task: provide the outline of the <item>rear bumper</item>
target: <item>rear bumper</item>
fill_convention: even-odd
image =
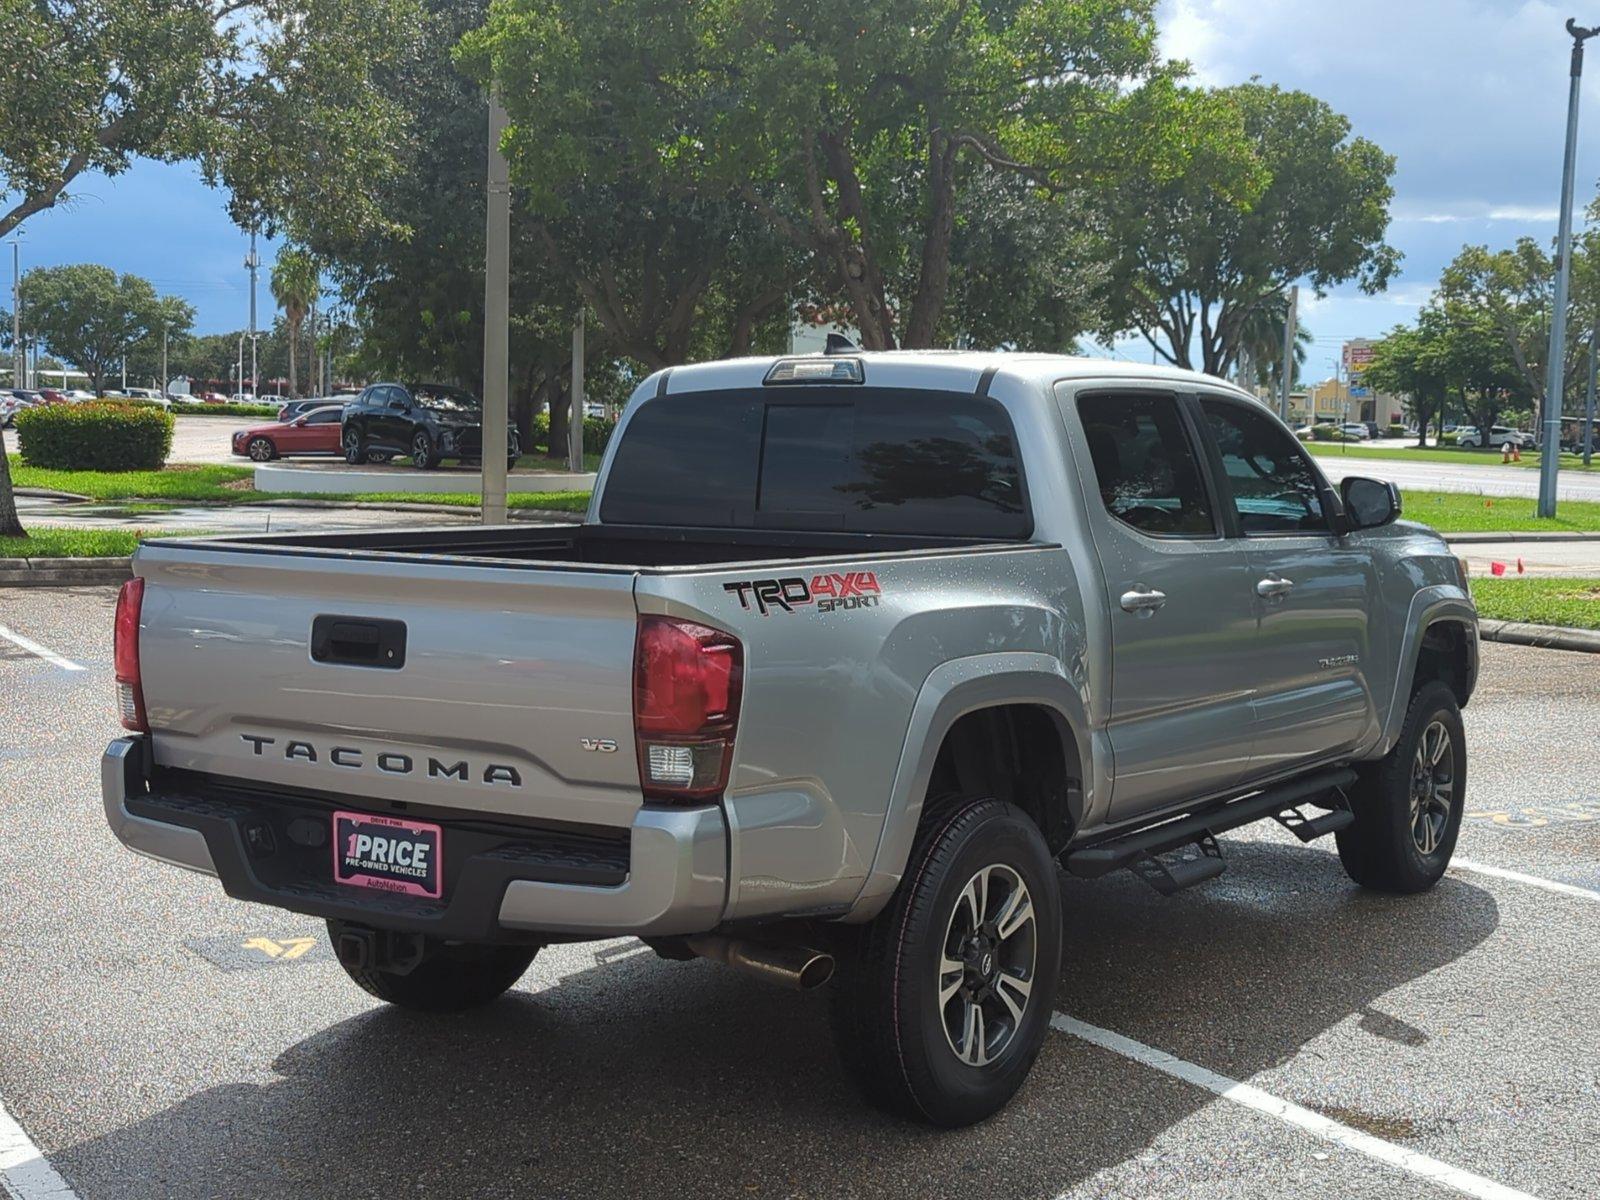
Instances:
[[[314,836],[327,805],[318,801],[195,786],[169,787],[153,780],[145,738],[128,736],[110,743],[102,759],[102,793],[108,824],[122,844],[141,855],[218,878],[229,895],[310,915],[469,941],[513,940],[531,933],[586,937],[684,934],[708,931],[721,922],[727,894],[727,831],[720,808],[641,809],[631,828],[610,839],[563,832],[508,831],[465,816],[455,824],[442,819],[446,837],[445,900],[430,901],[341,887],[331,881],[331,857]]]

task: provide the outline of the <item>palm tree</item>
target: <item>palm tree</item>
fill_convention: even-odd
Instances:
[[[283,310],[288,328],[288,390],[291,398],[298,395],[296,379],[296,351],[302,324],[310,307],[320,292],[320,274],[316,262],[308,252],[286,245],[279,252],[271,272],[270,287],[275,300]]]
[[[1249,365],[1248,378],[1243,381],[1246,386],[1263,386],[1275,391],[1281,387],[1283,344],[1288,305],[1286,296],[1280,294],[1258,304],[1248,313],[1240,324],[1236,343],[1241,357]],[[1291,386],[1298,380],[1300,368],[1306,361],[1308,347],[1314,340],[1308,327],[1302,322],[1297,322]]]

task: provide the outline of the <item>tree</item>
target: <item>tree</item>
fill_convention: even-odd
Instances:
[[[1466,246],[1443,272],[1439,287],[1440,294],[1457,309],[1482,314],[1498,334],[1518,376],[1519,386],[1543,417],[1549,361],[1550,318],[1555,269],[1553,257],[1535,239],[1523,237],[1511,248],[1492,252],[1485,246]],[[1571,289],[1562,377],[1569,396],[1576,394],[1583,381],[1578,369],[1600,305],[1600,237],[1592,231],[1574,239]]]
[[[1220,127],[1232,113],[1242,128],[1243,146],[1255,168],[1253,194],[1239,196],[1237,163],[1228,155],[1195,155],[1190,170],[1160,178],[1131,169],[1108,195],[1108,251],[1113,257],[1102,336],[1108,339],[1129,329],[1139,332],[1167,362],[1223,376],[1233,368],[1252,317],[1261,307],[1278,305],[1291,284],[1303,280],[1318,292],[1353,279],[1367,292],[1381,291],[1397,267],[1401,255],[1385,243],[1394,159],[1365,138],[1351,138],[1349,121],[1312,95],[1255,83],[1188,94],[1190,106]]]
[[[164,323],[182,333],[193,321],[193,310],[181,299],[159,296],[148,280],[129,274],[119,275],[104,266],[80,264],[31,270],[22,278],[22,297],[30,325],[41,344],[88,374],[94,392],[104,393],[107,376],[119,368],[124,357]]]
[[[1235,334],[1235,360],[1248,366],[1247,386],[1263,387],[1273,392],[1281,392],[1285,333],[1288,316],[1288,297],[1281,293],[1256,306],[1239,321]],[[1315,337],[1304,322],[1297,321],[1291,359],[1291,387],[1297,383]]]
[[[1445,311],[1437,305],[1430,305],[1420,313],[1416,327],[1396,326],[1373,347],[1373,356],[1363,375],[1365,384],[1379,392],[1403,395],[1407,410],[1419,429],[1419,447],[1426,447],[1428,424],[1435,420],[1438,434],[1442,436],[1443,406],[1450,391],[1458,386],[1459,369],[1452,356],[1451,331]]]
[[[201,159],[209,178],[228,183],[236,215],[251,220],[281,209],[287,197],[321,198],[338,218],[356,226],[376,220],[376,187],[392,170],[395,148],[393,107],[371,78],[385,63],[409,53],[415,17],[413,0],[193,0],[130,3],[102,0],[44,3],[33,0],[0,0],[0,45],[6,46],[0,85],[0,238],[30,216],[69,199],[71,184],[87,170],[118,175],[138,156],[166,161]]]
[[[730,0],[714,5],[661,4],[644,0],[505,0],[464,43],[466,63],[498,85],[514,124],[507,144],[515,176],[537,211],[561,205],[561,188],[569,180],[634,180],[711,200],[736,194],[778,235],[809,258],[809,275],[823,294],[837,297],[868,348],[932,346],[940,335],[950,298],[962,189],[986,173],[1017,177],[1046,192],[1075,191],[1128,166],[1167,179],[1182,171],[1193,146],[1215,132],[1206,112],[1191,120],[1171,119],[1187,101],[1170,85],[1176,70],[1159,64],[1152,0],[1043,0],[1025,5],[992,0],[955,4],[947,0],[807,0],[775,7],[764,0]]]
[[[275,300],[283,310],[288,330],[288,388],[291,398],[297,396],[297,349],[304,320],[321,291],[320,274],[316,261],[305,250],[286,245],[279,252],[270,275],[270,287]]]

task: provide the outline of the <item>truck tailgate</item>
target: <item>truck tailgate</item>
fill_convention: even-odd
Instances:
[[[307,791],[585,824],[629,825],[641,806],[632,723],[632,659],[636,621],[632,571],[354,556],[318,557],[273,550],[214,550],[194,545],[142,547],[134,568],[146,580],[140,639],[143,681],[156,765]],[[403,630],[403,652],[387,662],[369,659],[363,642],[379,636],[385,658]],[[313,654],[313,629],[325,619],[321,662]]]

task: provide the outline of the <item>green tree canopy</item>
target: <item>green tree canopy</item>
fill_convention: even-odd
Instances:
[[[1135,166],[1104,199],[1109,212],[1107,243],[1112,260],[1102,334],[1108,338],[1131,329],[1140,333],[1169,363],[1224,375],[1233,368],[1252,315],[1261,307],[1279,303],[1291,284],[1302,280],[1318,291],[1354,279],[1368,292],[1382,289],[1398,265],[1400,254],[1385,242],[1394,160],[1369,140],[1351,137],[1349,121],[1312,95],[1254,83],[1186,94],[1191,111],[1210,114],[1211,124],[1224,128],[1231,113],[1241,129],[1242,145],[1254,166],[1255,191],[1239,202],[1238,163],[1228,154],[1193,155],[1190,170],[1154,177]]]
[[[1446,397],[1459,385],[1460,371],[1452,355],[1450,324],[1445,311],[1436,304],[1422,310],[1416,326],[1396,326],[1373,347],[1373,356],[1363,375],[1364,383],[1379,392],[1404,396],[1406,410],[1416,423],[1419,433],[1419,446],[1426,446],[1428,423],[1434,422],[1442,435],[1442,413]]]
[[[85,170],[119,174],[137,157],[202,161],[209,178],[229,186],[234,213],[242,223],[279,217],[292,204],[325,204],[331,218],[356,226],[378,220],[378,189],[392,171],[396,157],[397,111],[374,79],[378,69],[410,53],[416,9],[410,0],[30,0],[0,0],[0,197],[0,238],[29,216],[57,204]]]
[[[270,287],[275,300],[284,313],[288,336],[288,393],[292,398],[299,394],[297,384],[297,352],[302,327],[308,312],[315,304],[321,292],[320,272],[315,259],[303,249],[286,244],[280,250],[270,273]]]
[[[735,195],[808,261],[808,274],[822,299],[839,297],[867,347],[929,346],[945,331],[963,189],[987,174],[1019,178],[1048,193],[1072,191],[1132,168],[1169,180],[1215,129],[1210,112],[1191,112],[1157,55],[1153,0],[977,0],[802,0],[776,7],[762,0],[723,0],[698,6],[649,0],[503,0],[464,45],[466,62],[500,88],[513,123],[508,145],[514,173],[535,211],[554,217],[572,209],[569,180],[612,186],[631,181],[720,202]]]
[[[120,368],[122,359],[164,325],[177,333],[186,332],[193,320],[193,310],[181,299],[159,296],[148,280],[129,274],[118,275],[110,269],[90,263],[30,270],[21,280],[22,298],[30,329],[44,346],[88,374],[94,391],[104,393],[107,378]]]

